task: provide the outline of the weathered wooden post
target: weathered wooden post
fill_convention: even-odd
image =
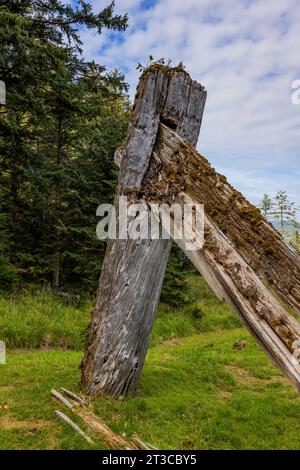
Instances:
[[[168,240],[109,240],[103,266],[87,344],[86,352],[82,365],[82,381],[88,394],[104,393],[116,396],[122,396],[136,391],[145,359],[172,242]],[[135,102],[126,140],[121,151],[119,184],[116,196],[116,209],[120,196],[127,196],[130,203],[138,203],[140,199],[139,192],[150,163],[160,124],[165,124],[193,146],[197,144],[206,98],[206,91],[183,70],[179,68],[171,69],[154,65],[143,74],[138,87]]]
[[[194,149],[172,130],[165,125],[161,124],[147,175],[144,179],[140,196],[155,203],[162,203],[170,201],[170,195],[174,198],[181,193],[192,199],[194,204],[204,204],[206,215],[231,243],[251,267],[269,287],[273,291],[282,299],[283,303],[289,304],[296,314],[300,316],[300,258],[295,249],[288,244],[279,232],[264,218],[259,209],[249,203],[242,194],[234,189],[223,175],[219,175],[210,165],[206,159],[197,153]]]

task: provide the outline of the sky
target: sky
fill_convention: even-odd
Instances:
[[[300,189],[299,185],[300,169],[300,106],[292,103],[292,82],[300,79],[299,37],[300,33],[300,0],[116,0],[116,12],[127,12],[129,16],[129,29],[124,33],[113,33],[106,31],[99,37],[95,31],[87,30],[81,33],[85,58],[123,71],[130,86],[130,95],[133,100],[139,74],[136,68],[138,62],[146,65],[150,54],[157,59],[162,57],[172,59],[175,65],[182,61],[193,78],[206,87],[208,95],[202,127],[197,148],[219,172],[227,176],[228,180],[252,202],[257,204],[265,192],[274,197],[277,190],[286,190],[291,200],[300,205]],[[94,10],[99,11],[109,2],[104,0],[92,0]]]

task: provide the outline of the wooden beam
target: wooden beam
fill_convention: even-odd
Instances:
[[[95,433],[99,435],[103,438],[107,445],[114,449],[136,450],[139,448],[136,444],[128,442],[122,437],[115,433],[97,416],[89,408],[83,400],[72,392],[64,388],[62,388],[65,394],[72,397],[72,404],[56,390],[51,390],[51,395],[58,400],[74,413],[82,419],[86,425],[90,427],[93,431]],[[85,434],[77,425],[62,413],[58,411],[54,411],[58,416],[69,424],[78,432],[82,435]]]
[[[79,434],[86,440],[89,444],[94,445],[94,443],[92,439],[75,423],[66,415],[62,412],[58,410],[55,410],[55,414],[56,414],[58,418],[65,422],[69,425]]]
[[[104,393],[119,397],[136,391],[138,386],[158,305],[165,272],[172,244],[171,240],[118,240],[108,241],[86,350],[82,366],[82,380],[87,394],[95,394]],[[142,76],[138,87],[127,136],[122,149],[115,156],[120,167],[119,182],[115,203],[117,212],[119,196],[128,196],[130,202],[139,203],[138,193],[151,159],[160,123],[165,122],[192,145],[196,145],[200,129],[207,92],[182,69],[169,69],[155,65]]]

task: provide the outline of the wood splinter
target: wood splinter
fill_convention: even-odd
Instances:
[[[62,420],[72,427],[75,431],[83,437],[89,444],[94,445],[94,441],[75,423],[69,418],[65,414],[58,410],[55,410],[55,414]]]
[[[85,424],[95,433],[102,437],[108,446],[113,449],[136,450],[140,449],[149,450],[153,448],[152,446],[144,444],[139,438],[133,438],[131,443],[127,441],[121,436],[115,433],[97,416],[90,410],[84,400],[80,399],[80,403],[76,402],[79,398],[77,395],[62,387],[61,390],[70,397],[72,397],[71,400],[66,399],[62,394],[53,389],[51,391],[51,395],[58,400],[65,406],[75,414],[82,419]]]

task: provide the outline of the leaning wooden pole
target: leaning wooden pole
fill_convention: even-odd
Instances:
[[[172,242],[168,240],[109,240],[103,265],[84,359],[82,363],[82,381],[88,394],[104,393],[119,397],[136,391],[145,359]],[[207,92],[182,69],[169,69],[155,65],[144,73],[139,84],[126,140],[122,149],[118,152],[120,168],[119,183],[115,202],[117,210],[120,196],[127,196],[130,203],[140,203],[139,191],[150,163],[160,124],[165,124],[193,146],[197,144]]]

